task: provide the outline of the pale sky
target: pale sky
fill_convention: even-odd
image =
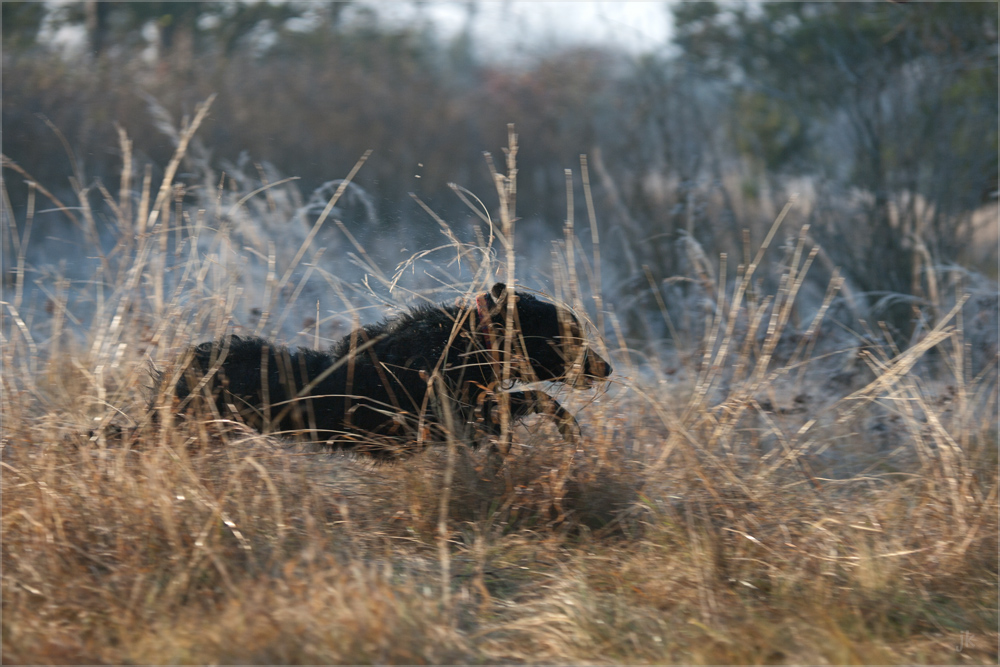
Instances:
[[[472,30],[476,42],[482,45],[484,55],[495,55],[490,51],[533,50],[576,45],[615,45],[634,54],[662,47],[668,39],[671,29],[671,18],[664,2],[640,1],[627,2],[603,1],[582,2],[522,0],[492,0],[478,3]],[[463,28],[468,16],[465,2],[440,0],[419,8],[408,2],[371,2],[382,16],[390,20],[403,22],[414,19],[421,11],[439,26],[443,36],[453,35]]]
[[[487,59],[515,62],[551,49],[577,45],[616,46],[634,55],[662,48],[670,35],[672,20],[666,8],[670,1],[597,1],[587,2],[520,0],[478,0],[471,31],[479,55]],[[459,0],[435,0],[419,3],[408,0],[360,0],[346,13],[348,22],[354,6],[372,7],[386,24],[404,24],[426,18],[438,27],[441,36],[447,39],[456,35],[464,28],[469,16],[466,2]],[[83,25],[63,26],[59,31],[43,30],[43,38],[58,44],[70,53],[85,46]],[[67,0],[50,0],[50,4],[62,4]]]

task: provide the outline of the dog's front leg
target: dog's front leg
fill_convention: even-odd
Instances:
[[[562,407],[559,402],[542,391],[534,390],[510,392],[512,417],[516,419],[522,418],[530,414],[541,414],[551,417],[556,423],[558,430],[566,441],[575,444],[579,442],[582,436],[581,428],[575,417]]]
[[[573,444],[578,443],[582,435],[580,427],[575,417],[563,408],[557,400],[540,391],[534,390],[509,392],[511,416],[512,421],[520,420],[532,414],[541,414],[552,418],[564,439]],[[495,436],[500,434],[500,417],[498,413],[498,401],[492,395],[482,397],[476,410],[477,419],[480,420],[487,433]]]

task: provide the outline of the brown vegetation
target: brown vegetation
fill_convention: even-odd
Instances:
[[[734,289],[707,269],[690,277],[715,297],[702,336],[671,360],[644,356],[624,343],[612,307],[598,305],[596,316],[607,323],[616,384],[579,413],[585,441],[574,451],[544,419],[516,429],[510,454],[502,460],[452,440],[399,465],[381,466],[303,445],[289,446],[224,418],[175,422],[143,419],[148,367],[242,319],[232,273],[214,281],[234,227],[258,216],[249,200],[200,212],[172,203],[174,174],[201,115],[184,132],[160,188],[107,197],[123,235],[88,289],[100,303],[92,322],[74,338],[65,290],[53,285],[46,333],[22,317],[23,269],[5,294],[3,365],[3,659],[9,663],[775,663],[976,663],[997,661],[997,381],[995,365],[970,375],[962,306],[943,313],[913,347],[899,352],[889,343],[837,355],[842,378],[830,377],[813,351],[823,315],[840,285],[835,279],[817,317],[790,340],[796,298],[816,254],[805,230],[794,241],[773,295],[755,290],[770,236],[741,263]],[[510,146],[507,174],[497,174],[499,255],[453,241],[441,255],[472,263],[481,280],[514,278],[512,179],[516,146]],[[569,243],[555,247],[553,273],[564,299],[585,312],[580,286],[591,276],[568,227]],[[266,294],[282,294],[301,254],[269,271]],[[193,234],[204,234],[213,253],[189,252],[175,265],[162,255],[200,248]],[[169,291],[171,275],[192,276],[192,294]],[[935,373],[918,373],[922,358],[938,357]],[[469,284],[456,280],[445,288],[460,294]]]

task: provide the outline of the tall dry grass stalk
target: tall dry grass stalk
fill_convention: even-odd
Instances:
[[[940,317],[919,343],[898,353],[854,348],[838,356],[843,382],[829,375],[821,323],[841,284],[835,277],[814,320],[794,329],[796,296],[818,251],[804,228],[794,237],[774,295],[760,294],[755,279],[788,209],[755,253],[749,248],[733,285],[701,254],[693,280],[715,299],[705,304],[706,332],[682,358],[686,371],[669,374],[666,361],[627,346],[611,300],[602,297],[598,237],[586,160],[580,170],[594,247],[589,254],[576,238],[573,206],[568,207],[565,240],[553,248],[554,297],[580,313],[596,312],[591,334],[621,369],[605,393],[558,396],[578,413],[586,437],[578,450],[568,446],[545,420],[502,426],[503,459],[456,439],[390,467],[259,434],[217,414],[177,420],[166,391],[153,398],[155,421],[146,410],[151,364],[173,380],[173,361],[191,342],[232,330],[242,296],[233,256],[261,260],[267,268],[256,332],[278,331],[314,275],[339,294],[346,311],[358,298],[325,270],[313,245],[349,183],[347,178],[286,259],[272,241],[258,258],[235,244],[239,225],[253,219],[252,196],[278,192],[279,181],[237,197],[219,185],[214,207],[192,208],[177,175],[208,103],[179,132],[177,150],[156,189],[147,169],[136,197],[131,166],[124,170],[117,199],[102,189],[104,210],[120,234],[111,252],[101,254],[92,284],[93,318],[83,323],[74,313],[68,281],[38,282],[52,312],[45,327],[27,317],[25,253],[39,196],[91,231],[98,216],[78,178],[80,207],[66,206],[5,158],[4,168],[29,179],[29,215],[17,222],[5,206],[4,223],[18,262],[3,302],[3,659],[9,663],[363,663],[581,662],[603,663],[888,663],[995,662],[997,658],[997,448],[995,371],[969,374],[961,306]],[[516,136],[512,132],[503,175],[494,168],[499,226],[470,193],[455,189],[489,224],[479,244],[463,244],[442,219],[446,245],[416,254],[392,273],[382,272],[351,236],[352,258],[387,295],[405,294],[404,274],[465,264],[470,280],[436,278],[454,295],[472,294],[500,276],[515,290]],[[940,357],[938,377],[916,371],[929,353]],[[321,313],[302,327],[307,341],[321,339]],[[128,137],[121,134],[126,165],[132,165]],[[567,173],[567,201],[573,202],[574,175]]]

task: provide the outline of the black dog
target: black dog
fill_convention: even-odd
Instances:
[[[294,352],[263,339],[231,336],[194,347],[175,388],[184,406],[195,396],[211,396],[221,416],[236,414],[261,431],[299,432],[339,448],[352,448],[379,458],[395,458],[408,444],[447,440],[449,433],[463,437],[470,425],[493,435],[500,433],[499,406],[505,362],[509,363],[508,379],[521,381],[548,380],[585,388],[611,374],[611,365],[587,346],[578,320],[567,310],[525,294],[515,295],[514,335],[507,346],[506,325],[510,297],[505,285],[501,282],[476,299],[475,307],[423,306],[399,316],[356,330],[333,346],[328,353],[304,348]],[[553,416],[565,438],[573,439],[580,431],[575,419],[545,392],[526,390],[507,393],[512,421],[536,412]]]

